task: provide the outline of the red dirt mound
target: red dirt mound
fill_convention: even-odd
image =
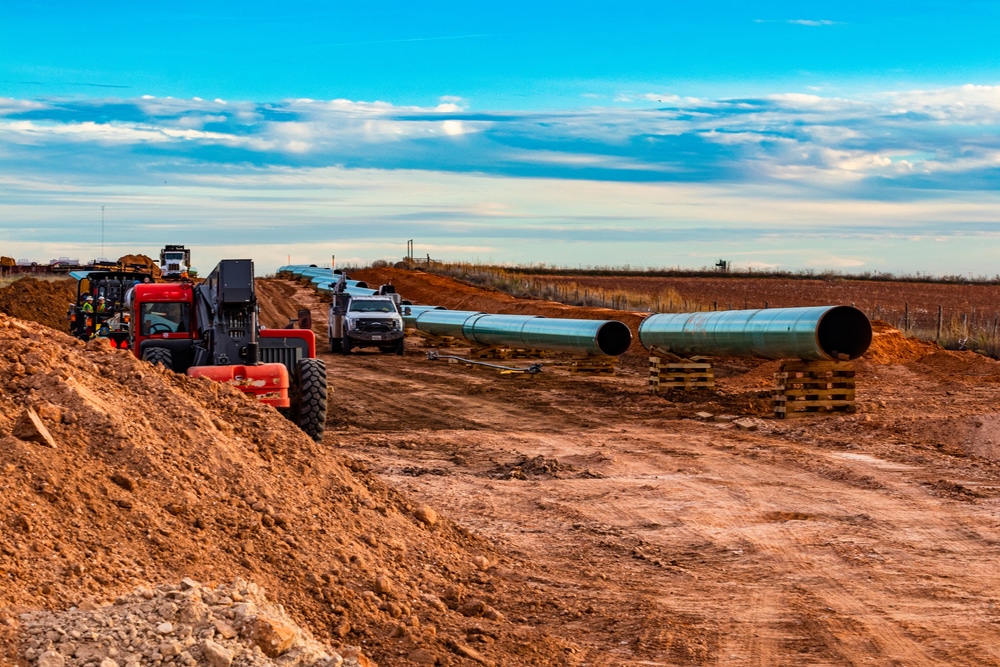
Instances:
[[[921,372],[932,377],[955,380],[963,380],[977,382],[1000,382],[1000,363],[975,352],[969,351],[952,351],[938,350],[931,354],[923,357],[912,363],[910,367],[918,367]]]
[[[877,364],[896,364],[909,362],[942,351],[937,344],[931,342],[913,338],[907,338],[898,330],[886,323],[878,320],[872,320],[873,338],[871,345],[863,357],[867,361]]]
[[[149,269],[152,273],[154,280],[161,277],[161,272],[158,263],[148,256],[140,254],[131,254],[123,256],[118,259],[118,263],[126,265],[141,265]]]
[[[76,299],[76,281],[68,279],[51,280],[39,280],[32,277],[23,277],[0,290],[0,312],[18,318],[36,322],[61,331],[68,331],[67,310]]]
[[[318,639],[333,646],[360,645],[383,664],[406,665],[411,655],[446,665],[457,655],[472,655],[501,664],[564,664],[562,646],[533,629],[522,629],[504,620],[507,606],[534,596],[498,575],[496,564],[503,561],[490,546],[378,481],[360,462],[345,460],[327,445],[314,443],[282,416],[227,385],[179,375],[149,365],[97,341],[85,343],[0,314],[0,574],[0,645],[23,610],[64,608],[86,599],[111,600],[140,586],[187,577],[210,584],[251,577]],[[497,642],[471,649],[469,627],[477,627]]]

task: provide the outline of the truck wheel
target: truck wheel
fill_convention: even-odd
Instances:
[[[351,353],[352,347],[353,347],[351,339],[346,335],[342,338],[341,349],[342,353],[346,355]]]
[[[172,360],[172,354],[169,349],[157,347],[149,347],[144,350],[142,354],[142,359],[154,365],[161,365],[171,370],[173,369]]]
[[[404,338],[401,337],[394,342],[393,350],[396,355],[404,355]]]
[[[327,376],[325,363],[321,359],[315,358],[300,359],[296,365],[294,398],[298,404],[292,408],[297,408],[297,417],[296,422],[301,429],[315,441],[321,441],[325,430],[327,407]]]
[[[342,339],[329,338],[330,352],[335,353],[341,352],[342,346]]]

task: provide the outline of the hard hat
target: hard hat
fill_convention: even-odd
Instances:
[[[88,301],[93,301],[93,297],[91,295],[87,295],[85,300]]]
[[[104,296],[101,296],[97,299],[101,301],[105,300],[105,297]]]

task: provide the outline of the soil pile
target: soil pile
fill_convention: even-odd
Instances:
[[[931,342],[913,338],[906,338],[899,330],[884,322],[877,320],[872,320],[873,335],[872,343],[863,356],[865,360],[877,364],[896,364],[909,362],[942,351],[937,344]]]
[[[131,254],[123,256],[118,259],[118,263],[126,266],[135,265],[140,265],[151,271],[155,281],[161,277],[161,271],[158,262],[145,255],[139,254]]]
[[[67,311],[76,298],[76,281],[69,279],[53,280],[41,280],[31,277],[23,277],[0,290],[0,312],[21,319],[37,322],[58,330],[68,331]]]
[[[261,324],[270,328],[284,328],[292,321],[297,321],[298,306],[295,301],[296,285],[285,280],[259,278],[254,280],[260,309],[259,317]],[[325,313],[312,312],[313,319],[319,316],[325,318]]]
[[[532,598],[531,592],[508,583],[495,568],[504,561],[486,544],[424,506],[416,506],[368,472],[362,462],[346,460],[323,444],[314,443],[281,415],[228,385],[179,375],[144,363],[97,340],[88,343],[0,315],[0,574],[0,645],[10,658],[19,628],[17,612],[78,606],[85,600],[110,601],[130,591],[187,577],[212,585],[242,577],[266,587],[270,599],[285,606],[292,618],[328,646],[359,645],[382,664],[567,664],[560,644],[532,628],[520,628],[505,620],[506,605]]]

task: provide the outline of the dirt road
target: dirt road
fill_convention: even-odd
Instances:
[[[579,377],[553,366],[536,376],[502,377],[486,369],[426,359],[416,340],[409,340],[405,357],[360,352],[348,357],[325,355],[334,392],[325,444],[339,448],[420,502],[431,504],[457,523],[497,544],[508,556],[498,580],[525,584],[535,595],[511,594],[504,609],[513,625],[541,627],[566,643],[568,663],[619,665],[1000,665],[997,550],[1000,546],[1000,415],[1000,365],[976,355],[903,345],[905,355],[882,354],[858,363],[859,414],[806,420],[761,420],[758,431],[740,430],[730,422],[695,418],[698,411],[718,415],[760,414],[775,364],[731,361],[719,363],[719,391],[664,399],[647,394],[643,363],[626,363],[615,377]],[[319,306],[307,289],[295,289],[296,305]]]

